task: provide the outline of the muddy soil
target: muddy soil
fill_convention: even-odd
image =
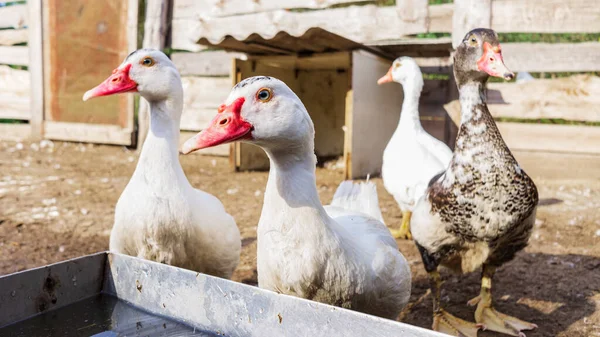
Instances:
[[[10,273],[107,249],[115,203],[133,171],[137,160],[137,153],[122,147],[89,145],[45,141],[41,143],[0,142],[0,275]],[[529,245],[515,260],[499,269],[493,287],[497,308],[501,311],[538,324],[539,328],[526,336],[600,336],[600,180],[596,177],[560,178],[562,177],[534,177],[543,203],[538,209],[536,226]],[[184,169],[192,184],[220,198],[229,213],[235,217],[243,238],[242,261],[232,278],[237,281],[256,285],[256,230],[267,176],[265,172],[231,173],[227,158],[192,155],[181,157]],[[413,290],[410,303],[399,318],[403,322],[429,328],[431,324],[431,302],[426,275],[413,242],[399,241],[400,249],[410,262],[413,274]],[[462,318],[473,320],[474,309],[465,304],[479,292],[479,277],[477,273],[459,276],[444,271],[443,304],[448,311]],[[336,163],[317,169],[317,182],[321,200],[327,204],[344,175]],[[393,227],[400,225],[401,214],[393,199],[384,189],[379,178],[375,178],[378,188],[381,206],[387,225]],[[521,165],[526,169],[545,163],[541,162]],[[479,336],[502,336],[494,333],[481,332]]]

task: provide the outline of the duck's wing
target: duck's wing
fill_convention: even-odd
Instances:
[[[341,209],[333,212],[337,212],[343,210],[354,212],[362,213],[377,220],[382,223],[384,223],[378,200],[378,196],[376,186],[373,182],[357,183],[348,180],[342,182],[337,189],[330,205]]]
[[[451,149],[444,143],[426,132],[418,133],[418,140],[421,145],[427,149],[438,162],[438,165],[445,169],[448,165],[452,157],[453,153]]]

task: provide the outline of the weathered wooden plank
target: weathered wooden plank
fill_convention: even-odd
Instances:
[[[454,8],[453,2],[448,4],[434,5],[428,7],[429,17],[429,23],[428,32],[444,32],[451,33],[452,27]]]
[[[162,49],[165,45],[165,41],[168,30],[168,12],[171,0],[146,0],[143,44],[144,48],[149,48]]]
[[[454,12],[452,26],[452,39],[453,47],[455,48],[459,45],[466,34],[471,30],[475,28],[489,28],[491,23],[491,0],[454,0]]]
[[[351,66],[351,53],[347,52],[335,52],[331,53],[321,53],[309,55],[290,55],[262,56],[256,57],[252,56],[248,56],[248,60],[255,60],[260,63],[288,69],[307,70],[322,70],[349,69]]]
[[[383,152],[398,123],[399,117],[399,110],[402,103],[403,95],[398,92],[398,88],[390,85],[386,86],[379,86],[375,85],[378,78],[388,70],[390,62],[362,51],[354,51],[353,55],[352,82],[351,103],[346,106],[346,144],[344,156],[346,164],[346,178],[353,179],[363,177],[369,174],[378,174],[381,169]]]
[[[334,69],[329,70],[302,70],[297,72],[297,78],[299,87],[296,93],[300,98],[304,104],[313,122],[315,130],[315,152],[318,157],[329,157],[343,155],[344,141],[345,107],[343,103],[349,89],[350,71],[338,71]]]
[[[551,118],[579,121],[600,121],[600,96],[596,93],[600,93],[600,77],[585,75],[579,75],[565,78],[542,80],[536,80],[524,83],[488,83],[487,88],[488,106],[493,117],[507,117],[528,119]]]
[[[43,47],[42,43],[43,39],[42,24],[42,0],[28,0],[28,15],[32,20],[28,27],[28,46],[31,52],[29,54],[29,63],[28,67],[30,78],[30,94],[29,107],[31,135],[34,139],[40,139],[43,134],[44,100],[43,77]]]
[[[130,145],[132,141],[132,130],[123,128],[117,125],[98,124],[76,123],[64,122],[44,121],[44,137],[49,139],[79,142],[86,142],[106,144]]]
[[[25,27],[28,23],[28,12],[26,4],[20,4],[18,5],[8,6],[4,7],[0,7],[0,28],[12,27],[16,29]]]
[[[544,72],[577,72],[600,71],[600,43],[596,42],[587,42],[583,43],[558,43],[554,44],[546,43],[510,43],[502,44],[503,54],[506,65],[513,71]]]
[[[30,117],[29,109],[30,101],[30,80],[28,71],[13,69],[7,66],[0,66],[0,118],[28,120]]]
[[[254,32],[268,39],[281,31],[285,31],[292,35],[300,35],[312,27],[319,27],[358,42],[372,41],[398,38],[399,31],[404,35],[423,33],[428,31],[421,22],[404,21],[396,7],[380,7],[372,5],[367,5],[303,12],[292,12],[281,10],[217,18],[200,17],[174,17],[172,24],[172,47],[176,49],[197,51],[203,48],[196,43],[203,36],[214,42],[218,42],[225,36],[230,35],[241,41]],[[429,30],[430,31],[445,32],[451,32],[451,17],[446,17],[452,13],[447,5],[429,6]]]
[[[194,131],[199,131],[205,128],[215,115],[219,105],[223,103],[227,97],[231,89],[231,80],[227,77],[183,77],[182,80],[184,92],[184,104],[180,128],[183,130]]]
[[[30,136],[31,128],[29,124],[4,124],[0,123],[0,139],[4,140],[17,141],[27,140]]]
[[[228,77],[189,77],[182,77],[182,82],[184,93],[184,110],[198,108],[212,108],[216,110],[220,104],[222,104],[227,97],[231,89],[231,79]]]
[[[546,151],[570,153],[593,154],[600,154],[600,127],[571,125],[540,124],[518,123],[497,123],[503,138],[510,149],[537,151]]]
[[[0,45],[6,46],[10,46],[21,43],[26,43],[28,40],[28,29],[7,29],[5,30],[0,30]]]
[[[428,30],[428,0],[396,0],[396,7],[399,15],[403,21],[412,22],[421,24],[424,30]]]
[[[29,48],[26,46],[0,46],[0,64],[18,65],[22,65],[24,66],[28,65],[29,59]]]
[[[263,0],[259,1],[237,0],[218,1],[210,0],[177,0],[174,5],[173,14],[173,18],[195,18],[209,16],[214,17],[218,17],[261,12],[283,9],[301,8],[304,9],[321,9],[340,4],[350,3],[373,2],[372,0],[318,0],[314,1],[298,0],[288,0],[284,1],[276,0]]]
[[[195,108],[184,108],[181,119],[180,129],[186,131],[200,131],[204,129],[208,126],[210,122],[215,116],[217,112],[216,108],[197,107]]]
[[[525,151],[512,149],[511,151],[517,160],[519,164],[526,172],[531,177],[537,182],[541,179],[550,179],[555,183],[559,180],[568,180],[572,181],[576,180],[589,182],[591,180],[600,181],[600,155],[577,154],[560,152],[547,152]]]
[[[161,50],[165,47],[165,43],[168,30],[168,13],[171,0],[146,0],[143,47],[157,49]],[[146,138],[149,128],[150,121],[149,114],[149,105],[144,98],[140,98],[140,104],[138,110],[138,126],[137,143],[138,149],[141,149],[143,143]]]
[[[206,52],[192,53],[172,53],[171,58],[182,76],[192,75],[195,76],[229,76],[231,66],[232,58],[237,57],[242,58],[245,54],[238,53],[234,53],[223,51],[204,51]]]
[[[600,121],[600,97],[593,93],[600,92],[600,78],[589,75],[579,75],[566,78],[539,80],[535,80],[524,83],[487,83],[487,99],[488,107],[493,116],[497,118],[542,119],[562,119],[574,121],[589,121],[596,122]],[[457,99],[443,105],[448,114],[457,126],[460,122],[460,105]]]
[[[491,28],[499,32],[527,32],[550,33],[592,33],[600,31],[600,8],[598,1],[580,0],[546,0],[542,2],[531,0],[494,0],[491,5],[492,11]]]

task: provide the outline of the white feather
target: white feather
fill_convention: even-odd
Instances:
[[[150,53],[157,62],[150,73],[145,73],[136,58],[140,52],[133,55],[131,76],[136,81],[141,95],[152,100],[150,113],[151,121],[149,134],[143,146],[135,172],[119,199],[115,211],[115,220],[110,239],[110,250],[225,278],[229,278],[238,263],[241,249],[240,233],[233,218],[226,212],[221,202],[215,196],[193,188],[186,178],[178,159],[179,126],[183,102],[183,92],[179,75],[172,64],[164,54],[156,51],[144,51],[138,58]],[[159,94],[167,93],[167,98],[157,100],[151,98]]]
[[[445,144],[426,132],[420,123],[418,107],[420,94],[423,86],[423,81],[420,69],[414,60],[408,57],[401,57],[394,63],[399,62],[401,66],[393,66],[392,74],[394,81],[403,84],[404,98],[399,124],[384,151],[382,170],[383,183],[387,191],[392,194],[403,211],[412,211],[419,199],[425,191],[430,180],[433,176],[446,169],[452,157],[452,152]]]
[[[242,108],[241,117],[253,125],[252,142],[262,147],[270,158],[270,172],[264,196],[264,203],[257,231],[257,265],[259,286],[274,291],[331,304],[384,317],[395,319],[410,297],[411,277],[409,265],[398,249],[397,245],[386,226],[382,222],[364,213],[376,215],[376,192],[370,184],[354,186],[342,182],[334,202],[337,206],[322,206],[316,188],[314,144],[314,127],[304,106],[295,94],[281,81],[274,79],[257,79],[253,78],[231,92],[228,102],[243,96],[250,103]],[[264,87],[271,88],[274,94],[268,104],[252,104],[257,90]]]

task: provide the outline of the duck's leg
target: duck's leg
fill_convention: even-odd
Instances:
[[[441,332],[454,336],[465,337],[477,337],[477,332],[479,328],[476,324],[463,320],[452,315],[445,311],[441,306],[440,300],[441,292],[441,278],[438,269],[439,261],[435,254],[429,254],[425,248],[415,242],[420,253],[426,270],[429,276],[430,286],[433,298],[433,322],[432,329]]]
[[[432,329],[444,333],[455,336],[464,337],[476,337],[479,327],[475,324],[461,319],[452,315],[444,310],[441,306],[440,302],[441,284],[441,280],[439,272],[436,270],[429,273],[430,285],[433,296],[433,322]]]
[[[391,232],[394,238],[399,239],[403,239],[412,240],[412,236],[410,230],[410,221],[412,213],[413,212],[407,211],[403,211],[402,220],[402,222],[400,228],[396,230],[391,230]]]
[[[524,337],[525,335],[521,330],[531,330],[537,328],[536,324],[530,323],[511,316],[506,315],[497,311],[493,307],[491,290],[492,284],[492,280],[496,267],[484,264],[482,275],[480,295],[468,302],[471,306],[477,304],[477,308],[475,314],[475,320],[485,329],[510,335]]]

